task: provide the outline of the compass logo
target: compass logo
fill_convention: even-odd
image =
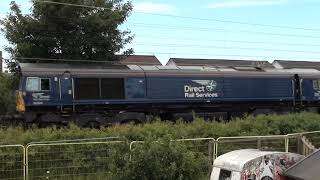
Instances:
[[[217,82],[213,80],[211,80],[211,82],[210,80],[206,86],[206,90],[210,92],[214,91],[215,90],[217,86]]]

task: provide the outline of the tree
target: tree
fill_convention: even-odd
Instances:
[[[132,4],[129,2],[121,2],[124,0],[52,0],[48,1],[40,0],[34,0],[30,14],[24,15],[17,4],[13,0],[11,3],[11,11],[9,15],[1,21],[3,26],[2,30],[11,45],[5,48],[11,54],[11,58],[5,61],[11,71],[15,71],[17,61],[22,62],[43,62],[43,60],[55,59],[86,60],[95,60],[112,61],[117,59],[116,53],[121,53],[124,55],[129,55],[133,53],[133,49],[125,49],[125,46],[132,41],[133,37],[129,30],[121,30],[119,26],[125,22],[132,10]]]
[[[0,73],[0,115],[4,115],[14,113],[15,111],[15,95],[14,90],[17,88],[18,84],[18,80],[16,77],[9,74],[4,73]]]

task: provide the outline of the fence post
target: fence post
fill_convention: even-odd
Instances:
[[[209,141],[208,146],[208,150],[209,158],[208,156],[209,170],[210,175],[211,173],[212,168],[213,164],[214,156],[214,151],[213,142],[211,141]]]
[[[257,142],[257,149],[261,150],[262,142],[261,141],[261,137],[258,137]]]
[[[296,138],[297,142],[297,152],[298,154],[302,154],[303,152],[302,153],[303,150],[303,146],[302,148],[303,144],[301,141],[302,141],[302,135],[300,134],[298,135],[297,136],[297,140]]]
[[[29,165],[28,167],[29,163],[29,151],[28,151],[30,146],[32,145],[27,145],[25,149],[25,180],[28,180],[29,178]]]
[[[219,141],[219,137],[215,142],[215,158],[214,156],[215,160],[218,156],[218,153],[219,149],[218,151]]]
[[[25,146],[24,147],[24,160],[23,161],[24,165],[23,169],[24,167],[24,180],[27,180],[28,178],[27,176],[28,174],[27,170],[28,172],[28,166],[27,168],[28,164],[28,159],[27,158],[28,154],[27,156],[27,150]]]
[[[289,152],[289,138],[288,135],[285,139],[285,152]]]
[[[133,145],[137,143],[143,143],[143,141],[132,141],[129,146],[130,155],[129,156],[129,161],[132,161],[132,157]]]

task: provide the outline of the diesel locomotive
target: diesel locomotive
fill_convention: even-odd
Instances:
[[[157,116],[167,120],[180,119],[191,120],[195,116],[200,116],[209,119],[227,119],[233,116],[245,114],[274,113],[289,112],[303,110],[309,110],[318,111],[320,103],[320,74],[314,73],[295,73],[274,71],[270,72],[261,71],[249,72],[240,71],[230,72],[225,72],[213,70],[188,70],[164,68],[163,69],[145,68],[135,66],[104,64],[70,64],[20,63],[21,72],[20,83],[17,99],[17,111],[23,114],[26,123],[38,123],[42,124],[51,123],[66,123],[74,121],[83,126],[98,126],[132,122],[138,123],[147,121],[150,116]]]

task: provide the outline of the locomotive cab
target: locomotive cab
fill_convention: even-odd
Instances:
[[[27,106],[31,106],[31,105],[35,106],[40,105],[51,105],[52,102],[57,100],[58,78],[56,77],[23,77],[22,82],[23,86],[22,90],[24,97],[25,103]]]

